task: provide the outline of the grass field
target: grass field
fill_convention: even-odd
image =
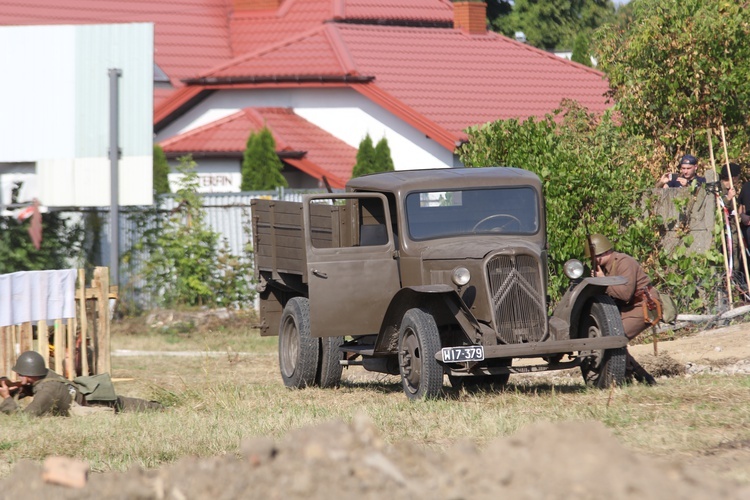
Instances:
[[[169,408],[164,412],[135,414],[102,414],[72,418],[33,418],[0,415],[0,477],[6,476],[19,459],[40,460],[51,454],[82,458],[90,463],[93,471],[124,470],[135,464],[150,469],[188,455],[208,456],[237,452],[242,439],[258,436],[283,437],[290,429],[335,419],[350,421],[358,412],[368,414],[388,442],[411,440],[429,447],[443,448],[459,438],[469,438],[480,445],[498,436],[505,436],[534,421],[599,420],[614,432],[626,447],[658,456],[693,456],[727,443],[750,440],[750,376],[709,376],[669,379],[652,388],[636,385],[605,391],[585,388],[576,372],[564,377],[514,376],[505,392],[472,394],[451,389],[446,379],[447,399],[412,403],[404,397],[398,378],[367,373],[358,366],[345,370],[342,386],[337,389],[288,390],[282,384],[277,365],[276,337],[263,338],[246,324],[203,329],[179,328],[155,332],[141,324],[114,327],[113,349],[161,351],[199,351],[197,356],[148,355],[127,357],[115,356],[112,361],[118,394],[159,400]],[[736,477],[749,484],[749,477]]]

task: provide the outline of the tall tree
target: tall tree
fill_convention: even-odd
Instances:
[[[372,139],[368,133],[360,143],[356,157],[356,163],[353,168],[352,177],[358,177],[375,172],[375,151]]]
[[[571,60],[590,67],[592,64],[588,36],[582,31],[575,39]]]
[[[265,126],[257,133],[251,133],[248,139],[246,149],[243,155],[241,191],[255,191],[272,190],[278,187],[287,187],[288,183],[281,173],[283,165],[278,156],[274,139],[269,129]]]
[[[389,146],[386,138],[384,137],[380,139],[375,147],[375,172],[381,172],[394,171],[394,166]]]
[[[171,192],[168,179],[168,175],[170,171],[170,167],[165,154],[161,146],[156,143],[153,148],[153,187],[154,193],[158,195],[163,194],[167,194]]]
[[[589,34],[598,27],[614,19],[615,8],[611,0],[515,0],[511,12],[506,15],[499,15],[493,22],[493,27],[498,31],[513,38],[515,32],[522,31],[525,35],[528,43],[542,49],[568,49],[572,48],[577,35],[582,32]]]
[[[641,134],[653,140],[673,156],[681,149],[689,148],[705,157],[707,152],[705,128],[721,125],[735,128],[734,135],[741,133],[745,138],[738,141],[747,144],[748,118],[747,104],[750,98],[750,9],[736,1],[718,2],[711,0],[640,0],[633,5],[633,14],[636,20],[625,27],[613,25],[605,26],[596,33],[596,55],[601,69],[607,73],[613,97],[624,124],[633,134]]]

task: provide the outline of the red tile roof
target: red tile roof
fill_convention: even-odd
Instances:
[[[451,149],[463,138],[466,127],[500,119],[540,117],[556,108],[564,98],[574,99],[595,112],[603,112],[608,106],[605,96],[608,86],[603,73],[493,33],[473,37],[456,29],[365,25],[329,23],[275,45],[239,57],[204,74],[196,81],[209,84],[214,88],[274,83],[280,86],[336,78],[372,99]]]
[[[282,0],[278,10],[234,12],[233,0],[3,0],[0,25],[155,22],[155,61],[168,75],[177,89],[155,89],[155,129],[160,129],[215,89],[237,86],[256,87],[347,85],[408,122],[451,151],[464,136],[463,130],[468,126],[503,118],[541,116],[557,107],[562,98],[574,98],[594,112],[608,107],[603,94],[608,89],[603,74],[493,33],[473,35],[449,27],[454,10],[450,0]],[[203,84],[184,86],[182,80],[194,80],[203,76]]]
[[[353,166],[356,161],[356,149],[348,145],[295,114],[292,110],[285,108],[246,108],[222,119],[163,141],[161,145],[166,153],[174,154],[201,153],[225,153],[240,154],[245,150],[248,137],[252,131],[258,131],[265,125],[272,131],[278,152],[298,152],[303,153],[300,158],[284,158],[284,161],[296,167],[315,178],[320,179],[325,175],[333,188],[343,188],[346,182],[351,176]]]
[[[152,22],[155,26],[155,62],[170,78],[173,86],[178,89],[183,86],[182,80],[193,77],[235,56],[256,51],[262,47],[276,43],[333,19],[410,21],[419,22],[450,22],[453,8],[448,0],[306,0],[283,0],[277,11],[234,11],[233,0],[3,0],[0,9],[0,25],[106,24],[111,23]],[[155,88],[154,95],[155,115],[165,114],[159,107],[167,105],[175,89]]]

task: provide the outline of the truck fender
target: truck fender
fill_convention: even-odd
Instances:
[[[475,342],[481,329],[480,325],[469,309],[454,289],[447,285],[437,284],[405,287],[398,291],[393,297],[386,311],[375,345],[375,353],[392,353],[397,350],[399,333],[401,321],[407,310],[414,308],[421,308],[433,315],[439,325],[449,319],[455,319],[459,324],[466,335],[469,343]]]
[[[563,334],[562,330],[567,330],[567,338],[577,338],[578,324],[579,319],[584,307],[592,296],[605,294],[607,286],[619,285],[627,283],[627,279],[622,276],[608,276],[606,277],[594,277],[584,278],[581,282],[574,285],[569,288],[557,305],[553,313],[550,321],[550,325],[553,330],[553,334],[556,338],[562,340]],[[554,330],[558,332],[554,335]]]

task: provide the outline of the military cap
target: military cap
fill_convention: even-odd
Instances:
[[[682,157],[680,161],[680,165],[685,164],[693,165],[697,165],[698,161],[696,157],[692,155],[688,154],[687,154]]]

